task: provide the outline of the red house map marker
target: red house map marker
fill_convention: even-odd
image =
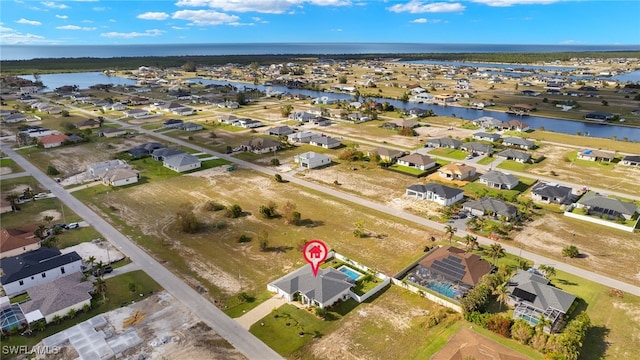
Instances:
[[[303,251],[303,256],[306,261],[310,264],[314,277],[318,275],[319,265],[327,259],[328,253],[328,249],[325,243],[319,240],[311,240],[305,244]]]

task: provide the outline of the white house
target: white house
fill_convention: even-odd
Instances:
[[[397,160],[397,164],[422,170],[426,170],[436,166],[436,162],[429,156],[417,153],[413,153],[402,157]]]
[[[117,187],[131,184],[139,182],[139,172],[135,170],[124,168],[116,168],[114,169],[109,169],[102,175],[101,180],[105,185]]]
[[[412,185],[406,188],[406,195],[420,199],[432,201],[444,206],[448,206],[463,199],[464,191],[460,189],[449,187],[436,183],[430,183],[425,185],[419,184]]]
[[[299,164],[301,167],[309,169],[316,168],[322,166],[327,165],[331,163],[331,158],[326,155],[313,152],[305,152],[294,157],[294,162]]]
[[[129,169],[130,167],[124,160],[116,159],[114,160],[109,160],[101,162],[91,164],[87,166],[87,171],[88,177],[95,179],[102,178],[104,174],[110,170],[117,169]]]
[[[82,259],[75,251],[63,255],[58,249],[44,247],[13,257],[9,257],[2,260],[2,267],[4,274],[0,279],[0,282],[8,296],[16,295],[24,292],[31,287],[51,281],[72,273],[81,271]]]
[[[201,160],[197,157],[190,154],[184,153],[163,158],[163,166],[177,172],[183,172],[199,168],[201,167]]]
[[[318,146],[322,147],[326,149],[330,149],[338,147],[342,144],[340,141],[327,136],[315,136],[310,139],[309,144],[311,145]]]

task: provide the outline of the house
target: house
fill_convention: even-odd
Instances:
[[[440,148],[451,148],[455,149],[459,148],[462,144],[462,141],[446,137],[445,138],[431,139],[427,140],[425,147]]]
[[[510,190],[516,187],[519,183],[519,179],[513,175],[494,170],[492,170],[479,177],[479,182],[489,187],[493,188]]]
[[[293,143],[309,143],[312,138],[320,136],[319,134],[313,132],[307,131],[304,131],[300,132],[294,133],[287,135],[288,142]]]
[[[310,139],[309,142],[310,145],[319,146],[326,149],[330,149],[338,147],[343,144],[341,144],[341,142],[333,138],[326,136],[315,136]]]
[[[499,134],[495,133],[477,132],[472,135],[473,138],[477,140],[485,141],[494,142],[500,139],[501,137]]]
[[[225,116],[221,116],[218,118],[218,122],[230,125],[240,119],[234,115],[223,115]]]
[[[540,318],[543,317],[550,323],[543,330],[548,333],[558,331],[564,322],[565,315],[569,313],[577,297],[551,285],[548,279],[538,272],[534,270],[525,271],[518,268],[515,274],[507,283],[509,295],[508,304],[515,307],[513,315],[514,319],[521,319],[526,321],[532,326],[537,325]]]
[[[204,128],[201,124],[190,122],[186,122],[185,124],[184,122],[180,128],[181,130],[189,132],[198,131],[204,129]]]
[[[515,104],[510,106],[508,112],[506,113],[510,113],[518,115],[528,115],[530,111],[531,112],[536,110],[535,106],[528,104],[524,104],[520,103],[522,104]]]
[[[233,125],[245,128],[255,128],[263,126],[263,125],[260,121],[247,118],[243,118],[245,119],[240,119],[236,122],[233,123]]]
[[[489,145],[477,142],[469,142],[461,144],[461,148],[463,150],[474,154],[483,155],[491,155],[493,152],[493,148]]]
[[[170,119],[168,120],[167,120],[163,123],[162,128],[170,128],[177,129],[183,126],[184,121],[179,119]]]
[[[106,105],[103,106],[103,110],[108,111],[122,111],[127,109],[127,107],[125,104],[118,102],[115,103]]]
[[[91,281],[82,281],[82,272],[75,272],[49,282],[33,286],[27,290],[30,299],[20,304],[21,310],[31,322],[44,318],[47,323],[53,322],[56,317],[64,318],[71,310],[80,311],[84,309],[85,305],[91,305],[92,293],[95,289]]]
[[[163,162],[163,166],[177,172],[183,172],[199,168],[201,167],[201,160],[197,157],[193,155],[185,153],[164,157]]]
[[[368,151],[369,158],[375,154],[379,155],[382,162],[392,163],[398,160],[396,159],[406,154],[402,150],[390,149],[381,147]]]
[[[151,152],[151,156],[154,160],[159,161],[164,161],[167,157],[178,155],[185,154],[186,152],[182,150],[169,148],[159,148]]]
[[[530,161],[532,156],[528,153],[521,151],[512,149],[508,149],[500,152],[495,155],[495,156],[499,158],[503,158],[507,160],[513,160],[522,163],[526,163]]]
[[[243,151],[247,151],[252,152],[258,154],[262,154],[272,152],[274,152],[279,149],[281,145],[279,141],[267,138],[256,138],[242,144],[241,147]]]
[[[150,115],[150,114],[147,110],[141,109],[129,109],[124,111],[124,115],[128,117],[132,117],[138,119],[138,118],[142,118]]]
[[[421,170],[426,170],[436,166],[436,161],[429,156],[417,153],[413,153],[402,157],[397,160],[397,164],[400,165],[415,168]]]
[[[502,125],[503,130],[508,130],[524,132],[528,131],[530,129],[530,125],[524,122],[517,120],[511,120],[507,122],[504,122]]]
[[[122,128],[106,128],[99,131],[99,136],[104,137],[110,138],[124,136],[128,133],[128,129]]]
[[[494,267],[488,262],[477,255],[452,246],[445,245],[435,249],[419,262],[415,268],[410,271],[408,281],[412,282],[440,293],[450,298],[458,300],[462,299],[468,291],[479,284],[483,276],[491,272]]]
[[[416,121],[412,119],[397,118],[399,119],[394,119],[384,124],[385,127],[400,129],[405,128],[413,128],[421,125]]]
[[[445,179],[452,180],[466,180],[471,178],[476,175],[476,170],[474,167],[461,163],[450,163],[443,166],[438,169],[438,173],[440,177]]]
[[[318,270],[317,276],[314,276],[309,265],[306,265],[301,268],[269,284],[267,287],[268,291],[274,292],[291,302],[299,294],[302,304],[304,305],[322,308],[326,308],[334,304],[339,301],[347,300],[350,296],[350,289],[354,285],[349,277],[345,274],[331,267]]]
[[[100,126],[100,122],[96,120],[92,119],[87,120],[76,124],[76,128],[80,130],[90,129],[99,128]]]
[[[436,183],[430,183],[425,185],[421,184],[415,184],[406,188],[405,195],[412,196],[417,199],[428,200],[444,206],[448,206],[463,199],[464,191],[460,189],[449,187]]]
[[[69,274],[82,271],[82,259],[75,251],[67,254],[62,254],[57,248],[47,248],[43,247],[38,249],[15,256],[2,259],[2,267],[4,274],[0,279],[2,285],[7,296],[11,296],[23,293],[28,289],[33,286],[48,282]]]
[[[128,169],[131,167],[123,160],[117,159],[115,160],[111,160],[95,163],[88,165],[86,172],[88,178],[96,179],[100,179],[110,170],[123,168],[121,169]]]
[[[278,126],[267,129],[266,132],[268,135],[279,136],[286,136],[291,134],[294,132],[293,129],[288,126]]]
[[[640,166],[640,156],[636,155],[630,155],[623,157],[623,158],[620,163],[620,164],[628,166]]]
[[[478,200],[474,200],[468,201],[463,204],[463,209],[477,216],[489,215],[505,217],[508,220],[515,217],[517,214],[517,208],[501,200],[486,196]]]
[[[534,148],[535,146],[535,142],[521,138],[517,137],[505,137],[503,140],[503,145],[507,146],[516,147],[523,149],[530,150]]]
[[[14,114],[4,115],[3,117],[3,121],[6,123],[16,123],[24,121],[26,121],[26,117],[23,114],[19,113],[12,113]]]
[[[61,134],[50,134],[52,135],[48,135],[40,137],[39,137],[38,141],[45,149],[50,148],[62,146],[63,143],[68,139],[67,135]]]
[[[117,168],[113,169],[109,169],[102,175],[101,180],[105,185],[110,186],[116,187],[121,186],[132,184],[138,182],[140,176],[138,171],[130,169],[124,168]]]
[[[127,153],[134,158],[139,158],[149,156],[153,151],[157,149],[164,148],[164,145],[156,142],[151,142],[142,144],[128,150]]]
[[[315,118],[318,115],[308,112],[304,111],[297,111],[299,112],[294,112],[289,115],[289,119],[296,120],[302,122],[308,122]]]
[[[606,197],[594,192],[588,192],[575,204],[580,208],[586,209],[589,214],[605,217],[613,220],[620,218],[627,220],[631,220],[639,209],[635,204],[630,202],[625,202],[615,198]]]
[[[602,121],[612,120],[615,116],[614,114],[606,112],[591,112],[587,114],[583,117],[587,120]]]
[[[299,164],[299,166],[304,168],[309,169],[320,167],[326,165],[331,164],[332,161],[330,157],[326,155],[313,152],[307,152],[294,156],[294,162]]]
[[[487,129],[491,129],[498,128],[502,127],[502,121],[492,117],[488,116],[483,116],[473,121],[473,124],[481,127]]]
[[[540,94],[540,93],[533,90],[524,90],[520,92],[521,95],[526,96],[539,96]]]
[[[611,162],[615,157],[614,153],[598,150],[584,149],[578,152],[578,159],[592,161],[604,161]]]
[[[0,258],[11,257],[17,256],[23,253],[39,249],[41,245],[41,239],[33,233],[38,229],[38,224],[33,224],[14,228],[7,228],[0,230]]]
[[[532,187],[531,192],[531,196],[534,201],[542,202],[546,203],[565,204],[569,203],[571,199],[572,189],[568,187],[563,186],[554,183],[550,183],[538,182]]]

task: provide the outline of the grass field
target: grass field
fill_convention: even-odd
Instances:
[[[420,176],[426,173],[428,171],[417,169],[412,167],[396,164],[392,164],[394,165],[389,166],[389,168],[394,170],[400,172],[415,176]]]
[[[480,159],[477,163],[481,165],[488,165],[494,161],[496,160],[496,158],[487,156],[483,157],[485,158]]]
[[[505,160],[498,164],[497,167],[498,168],[511,171],[520,172],[527,172],[528,169],[532,166],[531,164],[523,163],[512,160]]]
[[[466,152],[458,149],[444,148],[437,148],[432,150],[428,153],[438,156],[441,156],[458,160],[462,160],[466,158],[469,154]]]
[[[475,198],[486,196],[497,197],[499,194],[509,201],[516,201],[517,196],[526,191],[535,183],[535,179],[520,177],[520,182],[515,188],[510,190],[504,189],[498,189],[492,188],[478,182],[469,183],[463,187],[463,188],[467,194]]]
[[[0,167],[4,168],[5,167],[10,169],[12,174],[13,173],[18,173],[24,171],[19,165],[15,163],[12,159],[8,158],[3,158],[1,159],[0,160]]]

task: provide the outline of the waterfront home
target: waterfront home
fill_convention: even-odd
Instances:
[[[495,133],[478,132],[471,135],[474,139],[483,141],[494,142],[500,139],[501,137],[499,134]]]
[[[615,157],[614,153],[598,150],[584,149],[578,152],[578,159],[590,161],[604,161],[611,162]]]

